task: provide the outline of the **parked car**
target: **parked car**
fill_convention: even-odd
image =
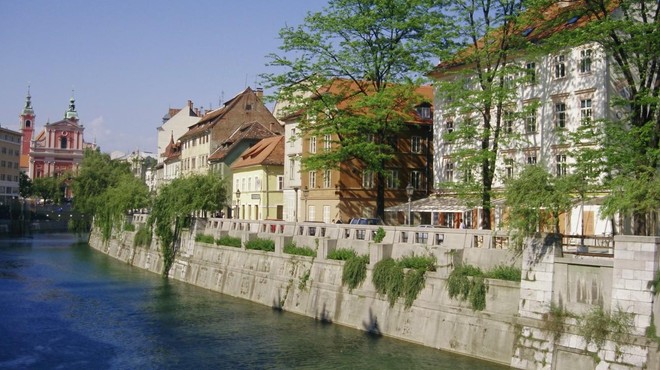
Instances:
[[[381,219],[377,218],[352,218],[349,223],[350,224],[365,225],[383,225],[383,223]]]

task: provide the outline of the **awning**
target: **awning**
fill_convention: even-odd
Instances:
[[[413,201],[410,204],[410,210],[413,212],[463,212],[473,209],[467,206],[467,204],[464,200],[452,197],[429,197]],[[385,212],[409,212],[408,203],[403,203],[395,206],[385,208]]]

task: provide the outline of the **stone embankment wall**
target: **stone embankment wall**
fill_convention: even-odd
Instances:
[[[169,276],[188,283],[283,310],[436,348],[525,369],[616,369],[658,368],[656,343],[644,336],[658,307],[648,285],[658,267],[657,239],[618,237],[614,258],[566,256],[548,240],[536,240],[520,255],[507,250],[507,236],[484,230],[420,229],[412,227],[384,227],[386,235],[382,243],[374,243],[373,237],[378,227],[358,225],[253,221],[212,219],[197,221],[192,229],[184,234]],[[385,257],[397,258],[414,253],[418,255],[434,255],[437,260],[437,271],[427,273],[425,286],[410,309],[399,301],[391,307],[386,298],[377,294],[371,280],[372,267]],[[456,264],[475,264],[486,270],[498,265],[516,265],[524,270],[521,283],[487,279],[486,309],[474,311],[468,302],[450,298],[447,289],[447,278]],[[601,347],[586,343],[579,333],[579,317],[595,307],[634,313],[633,335],[606,341]],[[118,259],[155,273],[162,273],[163,260],[156,240],[148,247],[133,247],[133,233],[123,232],[104,243],[96,232],[90,238],[90,246]],[[341,282],[343,262],[326,259],[327,254],[337,248],[350,248],[371,257],[365,283],[350,292]],[[255,237],[275,240],[275,252],[254,251],[193,241],[196,234],[239,237],[245,242]],[[561,334],[547,328],[553,305],[572,313],[563,322]],[[283,246],[291,242],[318,249],[316,258],[283,254]],[[145,221],[145,215],[135,215],[132,222],[139,224]]]

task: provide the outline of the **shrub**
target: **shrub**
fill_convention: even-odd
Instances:
[[[472,265],[462,265],[456,267],[450,274],[447,280],[448,291],[450,298],[456,298],[463,300],[469,300],[474,310],[483,310],[485,307],[485,299],[486,287],[483,278],[484,275],[480,268]]]
[[[241,238],[237,237],[227,236],[223,236],[215,240],[215,244],[218,245],[225,246],[241,248]]]
[[[342,277],[342,284],[348,286],[349,292],[361,285],[366,278],[367,266],[369,262],[369,255],[363,255],[361,256],[355,256],[346,260],[343,268]]]
[[[425,283],[425,272],[431,270],[430,266],[435,266],[435,257],[413,257],[405,257],[397,261],[391,258],[386,258],[380,261],[374,266],[372,278],[377,293],[387,295],[388,301],[392,307],[399,297],[403,297],[405,306],[407,308],[411,307],[418,295],[424,287]],[[409,269],[405,274],[404,269]]]
[[[508,266],[500,265],[487,272],[486,276],[489,278],[504,280],[513,281],[520,281],[522,274],[520,269],[514,266]]]
[[[123,230],[125,231],[129,231],[131,232],[135,231],[135,225],[131,223],[125,222],[123,226]]]
[[[252,240],[248,241],[245,245],[246,249],[256,250],[260,250],[272,252],[276,249],[275,248],[274,241],[268,239],[264,239],[259,238]]]
[[[578,329],[579,334],[584,337],[585,341],[589,343],[593,342],[597,347],[601,348],[606,339],[610,339],[617,343],[619,343],[629,335],[633,321],[633,314],[622,311],[620,308],[610,314],[606,312],[600,307],[596,307],[587,313],[584,317],[579,320]]]
[[[345,248],[340,248],[334,250],[328,254],[327,258],[330,259],[337,260],[341,260],[345,261],[349,259],[357,256],[356,252],[354,250]]]
[[[298,247],[295,243],[292,243],[285,245],[283,249],[284,253],[296,255],[308,256],[312,257],[316,257],[316,253],[317,254],[315,250],[309,247]]]
[[[435,271],[436,260],[435,256],[415,256],[413,255],[411,256],[402,257],[399,263],[401,264],[403,268],[420,269],[426,271]]]
[[[379,227],[374,234],[373,239],[375,243],[381,243],[384,239],[386,235],[386,233],[383,227]]]
[[[211,235],[201,234],[197,234],[195,237],[195,241],[198,242],[200,242],[212,244],[214,243],[214,237]]]
[[[139,228],[134,237],[134,246],[148,246],[151,244],[152,238],[152,229],[143,224]]]

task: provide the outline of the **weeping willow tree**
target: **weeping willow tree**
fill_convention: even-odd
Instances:
[[[126,218],[127,212],[133,209],[146,207],[149,203],[149,190],[145,184],[133,176],[128,163],[112,160],[109,155],[101,153],[96,150],[86,150],[80,168],[78,175],[73,178],[72,183],[73,195],[73,209],[82,215],[72,226],[73,231],[82,232],[88,231],[92,220],[95,227],[99,228],[104,241],[110,239],[113,229],[121,227]]]
[[[178,240],[180,239],[181,231],[189,222],[195,212],[207,212],[220,210],[225,206],[227,197],[226,185],[217,175],[209,174],[207,175],[193,175],[182,178],[178,178],[161,188],[158,195],[154,201],[148,221],[148,227],[154,231],[159,240],[164,260],[164,266],[163,275],[168,275],[176,253]]]

